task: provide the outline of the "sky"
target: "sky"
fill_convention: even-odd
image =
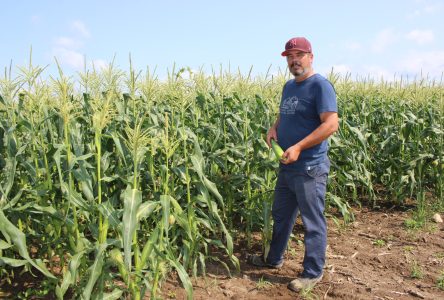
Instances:
[[[199,0],[178,1],[92,0],[63,1],[35,0],[6,0],[1,2],[0,17],[2,28],[0,39],[0,79],[12,65],[13,76],[17,75],[20,67],[28,65],[32,47],[32,64],[46,68],[43,74],[48,77],[57,74],[56,58],[66,75],[73,75],[93,65],[97,68],[101,68],[113,62],[115,66],[126,71],[130,68],[129,57],[135,70],[144,72],[148,68],[161,78],[174,68],[188,67],[194,70],[201,69],[207,72],[220,69],[256,75],[273,74],[287,67],[285,59],[280,55],[287,41],[292,37],[303,36],[311,40],[314,56],[314,68],[316,72],[324,75],[332,71],[349,75],[353,78],[366,77],[390,79],[404,77],[424,77],[440,79],[444,71],[444,0],[389,0],[355,1],[349,0],[313,0],[309,1],[289,0],[270,1],[258,0],[227,0],[223,1]]]

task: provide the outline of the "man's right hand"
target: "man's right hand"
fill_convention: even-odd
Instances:
[[[268,130],[267,136],[267,140],[266,140],[269,147],[271,148],[271,139],[275,139],[273,140],[277,141],[277,133],[276,128],[277,127],[273,126]]]

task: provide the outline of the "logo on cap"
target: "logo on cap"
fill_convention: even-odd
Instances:
[[[285,47],[285,51],[280,54],[283,56],[287,56],[289,51],[294,50],[298,50],[304,52],[312,52],[312,48],[310,43],[306,38],[302,37],[296,37],[291,39],[286,43]]]

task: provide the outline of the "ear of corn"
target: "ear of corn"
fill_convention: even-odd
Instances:
[[[283,156],[284,152],[283,150],[279,145],[274,139],[271,139],[271,143],[272,149],[274,153],[277,160],[279,160],[279,161],[284,159]]]

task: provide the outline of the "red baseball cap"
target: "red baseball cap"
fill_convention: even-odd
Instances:
[[[291,39],[286,43],[285,47],[285,51],[281,53],[282,56],[286,56],[288,55],[288,51],[295,50],[299,50],[299,51],[311,53],[312,52],[312,48],[310,42],[304,37],[296,37]]]

